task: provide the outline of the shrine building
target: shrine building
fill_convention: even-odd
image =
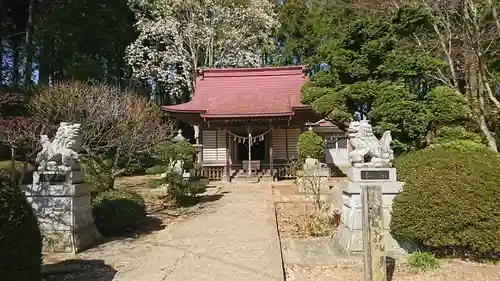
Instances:
[[[289,176],[288,161],[298,158],[298,137],[307,128],[306,124],[317,124],[319,118],[311,107],[300,103],[300,89],[307,81],[306,69],[302,66],[291,66],[289,67],[240,68],[220,69],[205,69],[198,72],[195,91],[192,100],[186,103],[163,107],[171,116],[180,121],[196,126],[195,135],[197,147],[199,148],[199,161],[203,168],[204,174],[210,180],[230,180],[235,178],[267,176],[274,179]],[[327,127],[315,125],[308,128],[321,128],[325,132],[331,132],[331,135],[341,134],[340,139],[344,139],[346,135],[334,126]]]

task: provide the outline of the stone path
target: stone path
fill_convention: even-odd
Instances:
[[[280,248],[275,219],[274,208],[272,200],[272,190],[269,183],[248,184],[244,183],[233,183],[221,190],[223,197],[213,205],[212,211],[182,222],[175,226],[158,233],[155,245],[140,253],[136,253],[134,259],[122,261],[112,281],[209,281],[213,280],[222,281],[280,281],[284,280]]]

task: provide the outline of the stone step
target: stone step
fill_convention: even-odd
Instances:
[[[236,177],[232,179],[232,182],[244,182],[255,183],[259,182],[260,178],[255,176],[253,177]]]

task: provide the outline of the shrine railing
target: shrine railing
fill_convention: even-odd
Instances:
[[[224,171],[225,167],[217,166],[206,166],[202,168],[201,173],[202,173],[201,176],[211,181],[217,181],[222,180],[224,175]]]
[[[287,166],[280,166],[275,168],[276,173],[275,177],[279,180],[280,179],[294,179],[296,178],[296,174],[295,171],[294,171]]]

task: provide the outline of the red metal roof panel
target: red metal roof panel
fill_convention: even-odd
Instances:
[[[216,69],[204,70],[197,80],[195,92],[192,101],[182,104],[164,107],[167,111],[174,112],[199,113],[205,118],[236,117],[280,116],[293,115],[293,108],[305,107],[300,102],[300,88],[307,81],[307,77],[303,74],[303,66],[278,67],[235,69]]]

